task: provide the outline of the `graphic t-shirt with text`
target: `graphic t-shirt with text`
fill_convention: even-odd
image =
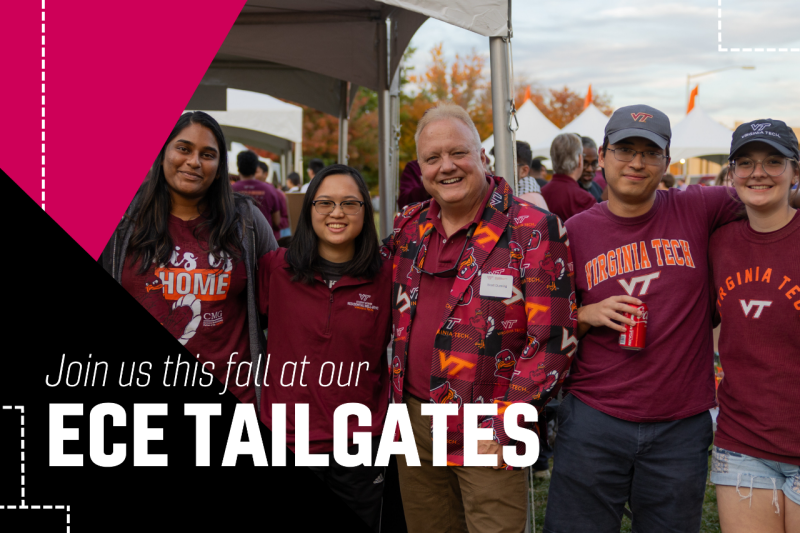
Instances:
[[[201,228],[195,238],[194,231],[204,221],[203,216],[187,222],[170,214],[169,230],[173,243],[173,252],[167,265],[153,265],[143,274],[138,274],[139,263],[126,262],[121,279],[122,286],[141,304],[182,344],[204,364],[204,368],[224,384],[228,371],[228,361],[232,359],[231,375],[235,377],[239,362],[250,361],[246,292],[246,273],[244,264],[240,262],[234,266],[231,258],[218,258],[207,251],[207,228]],[[241,401],[255,402],[254,387],[237,386],[232,379],[228,387]],[[246,384],[246,371],[242,370],[241,383]]]

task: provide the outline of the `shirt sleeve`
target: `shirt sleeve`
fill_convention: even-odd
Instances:
[[[278,248],[277,242],[271,227],[259,209],[255,206],[251,206],[252,216],[254,227],[256,259],[260,258],[267,253]]]
[[[702,187],[698,185],[692,187],[698,187],[704,201],[706,210],[709,230],[711,232],[724,225],[741,218],[741,212],[744,208],[742,203],[733,187],[716,186],[712,187]]]
[[[500,445],[507,445],[510,441],[504,430],[504,410],[513,403],[523,402],[535,405],[540,412],[550,398],[557,393],[571,364],[578,342],[574,335],[576,323],[573,307],[575,288],[571,254],[566,230],[555,215],[551,214],[543,217],[533,232],[522,262],[524,269],[521,279],[532,279],[531,283],[522,281],[522,290],[525,301],[525,312],[527,319],[527,344],[518,356],[514,374],[504,400],[500,403],[497,416],[487,418],[494,430]],[[490,425],[485,420],[481,426]]]

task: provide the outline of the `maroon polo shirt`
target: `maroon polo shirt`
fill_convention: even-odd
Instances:
[[[431,371],[435,339],[454,282],[456,277],[437,277],[426,274],[421,275],[415,316],[410,326],[408,357],[406,365],[405,390],[414,396],[427,402],[430,397]],[[465,225],[448,237],[443,227],[440,208],[436,200],[432,199],[426,220],[433,223],[433,230],[427,245],[427,252],[419,251],[419,260],[424,256],[423,267],[427,272],[439,272],[453,266],[459,259],[459,255],[464,247],[467,233],[471,225],[480,223],[485,208],[494,190],[494,181],[487,180],[490,184],[486,195],[473,221]]]
[[[554,174],[551,180],[546,186],[542,188],[542,195],[547,203],[549,210],[560,218],[564,222],[573,216],[590,208],[597,204],[595,197],[581,187],[572,177],[562,174]]]

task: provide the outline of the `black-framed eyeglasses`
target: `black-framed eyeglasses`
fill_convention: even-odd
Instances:
[[[473,223],[468,230],[463,247],[454,265],[447,269],[437,272],[430,272],[425,270],[422,267],[424,263],[425,256],[423,255],[421,261],[419,257],[419,248],[413,266],[413,268],[419,271],[423,274],[427,274],[432,276],[445,278],[454,277],[457,275],[461,263],[461,259],[466,249],[477,226],[477,224]],[[423,235],[421,241],[423,241],[433,231],[433,227],[430,227]]]
[[[795,159],[778,156],[769,156],[762,160],[758,161],[745,157],[740,157],[730,161],[733,168],[734,175],[738,178],[749,178],[754,172],[758,164],[761,164],[764,172],[770,176],[775,177],[780,175],[784,172],[789,161],[796,161]]]
[[[614,149],[608,148],[606,150],[613,152],[616,159],[621,162],[631,162],[636,156],[636,154],[642,154],[644,163],[648,165],[660,165],[666,156],[661,153],[653,151],[638,151],[625,147],[619,147]]]
[[[587,162],[585,158],[584,161],[584,168],[590,168],[594,169],[598,168],[598,160],[595,159],[595,160],[591,162]]]
[[[355,215],[359,213],[363,207],[364,203],[363,201],[348,200],[337,204],[335,202],[328,200],[316,200],[311,202],[318,214],[323,215],[332,214],[338,204],[340,206],[344,214],[349,215]]]

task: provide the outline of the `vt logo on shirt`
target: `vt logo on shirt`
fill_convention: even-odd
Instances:
[[[772,301],[752,300],[747,302],[743,299],[739,301],[744,312],[745,317],[748,318],[759,319],[764,308],[765,307],[769,307],[772,305]],[[750,318],[750,311],[754,308],[756,308],[755,312]]]

